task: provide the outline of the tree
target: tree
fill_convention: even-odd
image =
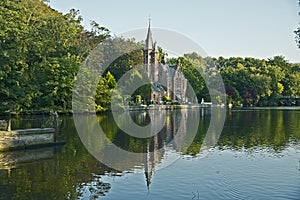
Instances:
[[[109,31],[95,22],[92,23],[92,31],[85,31],[81,24],[82,18],[77,10],[72,10],[65,15],[63,15],[47,6],[44,1],[34,0],[21,0],[11,1],[5,0],[0,2],[0,83],[0,108],[2,111],[6,110],[51,109],[66,111],[71,109],[72,89],[76,74],[81,63],[87,55],[98,43],[109,36]]]
[[[28,31],[26,24],[26,9],[22,6],[24,6],[24,2],[20,1],[13,1],[5,0],[0,2],[0,59],[0,83],[1,87],[0,92],[0,106],[1,110],[13,109],[17,109],[24,104],[28,106],[30,104],[30,100],[25,101],[27,102],[22,102],[19,97],[26,97],[26,91],[23,86],[27,80],[23,76],[25,70],[28,69],[28,65],[26,62],[26,56],[27,48],[24,40]]]
[[[123,52],[128,52],[126,53],[121,55],[111,63],[110,63],[108,68],[105,70],[111,72],[118,81],[126,72],[127,72],[132,69],[143,66],[143,44],[139,42],[137,42],[133,39],[127,39],[116,37],[111,40],[111,45],[109,45],[115,47],[107,49],[107,54],[110,55],[114,55]]]
[[[116,81],[113,75],[109,72],[106,73],[105,77],[100,78],[100,80],[97,87],[95,99],[96,106],[96,110],[97,112],[110,110],[111,98],[113,90],[116,86]]]
[[[185,77],[188,81],[190,85],[188,85],[187,92],[188,96],[192,97],[194,93],[197,97],[198,101],[200,101],[203,97],[207,100],[209,100],[210,99],[207,87],[202,76],[205,73],[200,73],[205,70],[203,58],[199,55],[195,52],[188,54],[184,54],[184,56],[183,57],[175,58],[171,58],[168,60],[168,64],[171,65],[175,65],[179,64],[182,71]]]

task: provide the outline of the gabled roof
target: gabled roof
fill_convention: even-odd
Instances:
[[[156,41],[155,41],[153,45],[153,48],[155,52],[159,52],[158,45]]]
[[[172,78],[175,76],[175,73],[177,69],[177,65],[173,66],[168,66],[169,68],[169,73]]]
[[[162,85],[158,82],[153,82],[152,85],[152,90],[155,92],[166,92],[166,91]]]
[[[176,65],[172,66],[168,66],[171,68],[176,71],[178,67],[179,66]]]

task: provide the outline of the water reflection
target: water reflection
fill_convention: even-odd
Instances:
[[[122,176],[127,173],[131,173],[136,171],[143,172],[144,182],[138,182],[146,188],[155,185],[154,177],[159,176],[155,172],[167,159],[173,155],[188,156],[198,158],[202,154],[201,149],[210,121],[211,109],[202,109],[199,121],[192,120],[196,117],[191,112],[182,110],[166,111],[166,118],[163,128],[159,133],[148,139],[129,136],[118,128],[111,114],[98,115],[96,122],[90,120],[91,116],[82,116],[82,125],[88,124],[89,131],[93,131],[95,127],[100,124],[107,138],[100,137],[96,140],[88,140],[98,151],[99,155],[118,164],[124,170],[115,170],[99,162],[86,150],[77,134],[72,117],[63,117],[62,133],[59,137],[66,141],[66,145],[59,149],[52,148],[4,153],[0,153],[0,199],[53,199],[100,198],[110,193],[115,183],[107,182],[102,177],[108,177]],[[215,149],[237,152],[257,153],[257,149],[261,152],[269,151],[272,155],[279,155],[289,148],[293,148],[293,144],[299,144],[300,134],[300,112],[296,110],[253,110],[249,111],[239,110],[228,112],[223,132]],[[133,159],[117,159],[110,155],[109,148],[110,142],[129,152],[143,153]],[[130,117],[138,124],[145,126],[156,118],[149,113],[130,113]],[[182,141],[188,140],[188,134],[196,125],[197,133],[188,149]],[[186,182],[185,177],[188,172],[179,170],[172,172]],[[297,172],[300,168],[297,158],[294,162],[294,170],[299,165]],[[262,171],[267,171],[271,167],[267,165]],[[129,119],[123,117],[124,123]],[[192,167],[197,171],[198,165]]]
[[[160,159],[165,158],[164,154],[167,147],[178,153],[178,156],[188,148],[197,133],[199,122],[198,112],[190,110],[156,111],[141,112],[121,113],[115,118],[110,114],[103,116],[98,116],[95,121],[95,116],[78,116],[75,118],[78,130],[83,133],[80,137],[87,148],[93,155],[107,165],[121,171],[131,171],[136,166],[141,166],[141,164],[149,152],[158,151],[161,153]],[[147,127],[144,129],[134,129],[132,134],[137,135],[136,137],[130,136],[128,132],[131,119],[135,119],[134,123],[141,125],[148,123]],[[146,138],[137,136],[143,135],[148,137]],[[146,121],[150,119],[151,123]],[[119,129],[120,126],[123,130]]]
[[[80,194],[81,188],[83,188],[82,183],[88,184],[94,180],[94,178],[91,173],[104,175],[106,171],[113,171],[96,160],[91,157],[82,145],[74,127],[73,119],[69,117],[64,117],[62,131],[60,137],[66,140],[67,144],[60,148],[44,148],[32,150],[9,152],[1,153],[0,170],[0,199],[76,199]],[[107,193],[107,189],[102,192]]]
[[[287,147],[293,141],[297,142],[300,138],[300,110],[281,110],[267,109],[265,110],[239,110],[233,111],[228,114],[224,128],[221,136],[219,140],[219,148],[227,148],[229,147],[237,150],[243,148],[245,148],[249,150],[253,148],[263,148],[267,147],[276,151],[280,151]]]
[[[4,152],[0,152],[0,169],[4,169],[8,170],[9,174],[13,168],[17,168],[23,164],[46,159],[51,159],[53,158],[55,153],[58,149],[58,147],[47,147],[49,148],[37,149],[31,149],[24,151],[18,151]]]
[[[147,187],[151,182],[151,177],[153,173],[157,168],[161,168],[170,164],[180,157],[182,153],[187,151],[194,138],[197,133],[199,123],[198,110],[189,110],[181,109],[179,110],[153,110],[142,112],[130,112],[118,113],[114,117],[110,114],[99,116],[95,122],[95,116],[87,116],[85,115],[77,116],[77,127],[82,128],[80,131],[84,131],[84,135],[81,135],[83,142],[89,151],[98,159],[108,166],[121,171],[144,171],[146,177]],[[139,137],[134,137],[127,134],[130,128],[131,118],[138,125],[146,128],[142,130],[133,130],[135,135],[141,135],[143,134],[149,138]],[[104,131],[105,135],[98,133]],[[122,127],[122,131],[119,127]]]

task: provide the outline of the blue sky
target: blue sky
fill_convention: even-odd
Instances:
[[[188,37],[198,43],[206,52],[210,56],[217,57],[221,56],[226,57],[234,56],[263,58],[265,59],[270,58],[276,55],[283,55],[288,60],[292,62],[300,62],[300,49],[297,48],[293,31],[299,26],[300,18],[297,14],[300,10],[296,0],[189,0],[185,1],[163,0],[150,0],[146,1],[136,0],[74,0],[50,0],[50,6],[63,13],[67,12],[72,8],[79,9],[84,19],[84,24],[87,28],[91,19],[110,29],[111,33],[117,35],[132,30],[147,27],[150,14],[152,27],[167,29],[178,32]]]

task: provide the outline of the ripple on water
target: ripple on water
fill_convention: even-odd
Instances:
[[[210,194],[214,193],[216,194],[213,199],[300,199],[300,171],[298,170],[300,166],[299,159],[299,153],[293,144],[292,146],[288,147],[277,155],[278,152],[270,151],[266,149],[257,150],[249,152],[240,152],[228,150],[221,152],[216,152],[212,157],[216,174],[216,176],[212,176],[210,180],[205,184]],[[209,198],[212,196],[206,196]]]

